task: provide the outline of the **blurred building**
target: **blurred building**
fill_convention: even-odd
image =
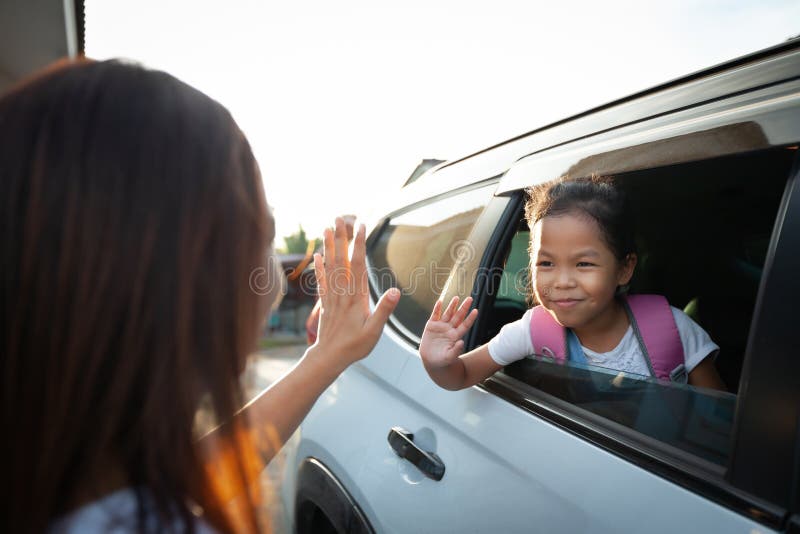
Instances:
[[[302,254],[275,254],[287,279],[286,292],[277,310],[271,315],[268,327],[270,332],[287,334],[304,335],[306,318],[313,307],[316,300],[316,280],[312,266],[305,266],[299,276],[294,276],[295,270],[304,263],[306,256]]]

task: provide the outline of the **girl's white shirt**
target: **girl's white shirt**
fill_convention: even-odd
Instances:
[[[582,346],[587,362],[591,365],[646,377],[651,376],[647,363],[630,325],[618,345],[609,352],[599,353]],[[504,366],[534,353],[530,335],[530,327],[532,312],[529,308],[521,319],[505,325],[501,330],[488,344],[489,354],[496,363]],[[702,328],[680,309],[670,307],[681,339],[684,352],[685,367],[688,373],[710,354],[715,356],[719,348]]]

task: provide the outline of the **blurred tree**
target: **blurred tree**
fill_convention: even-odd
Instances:
[[[304,230],[300,224],[298,231],[288,236],[284,237],[285,246],[283,252],[291,254],[292,253],[298,253],[305,254],[308,247],[308,241]]]

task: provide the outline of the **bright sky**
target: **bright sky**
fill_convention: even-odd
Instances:
[[[422,158],[454,159],[565,117],[714,64],[782,42],[800,32],[800,3],[796,0],[713,0],[544,2],[529,0],[406,0],[392,3],[367,0],[284,2],[256,0],[86,0],[86,54],[92,58],[125,57],[170,72],[227,105],[250,141],[262,170],[268,200],[275,210],[280,238],[296,231],[299,223],[314,237],[341,212],[368,215],[398,189]]]

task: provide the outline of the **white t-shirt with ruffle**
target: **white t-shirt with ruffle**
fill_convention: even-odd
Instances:
[[[609,352],[599,353],[582,346],[587,362],[593,366],[644,376],[652,376],[631,325],[626,332],[617,346]],[[532,312],[529,308],[521,319],[505,325],[501,330],[488,344],[489,353],[493,360],[500,365],[504,366],[532,354],[534,350],[530,337],[530,327]],[[702,328],[680,309],[670,307],[677,326],[684,352],[685,369],[688,375],[703,359],[710,355],[715,355],[719,348]]]

